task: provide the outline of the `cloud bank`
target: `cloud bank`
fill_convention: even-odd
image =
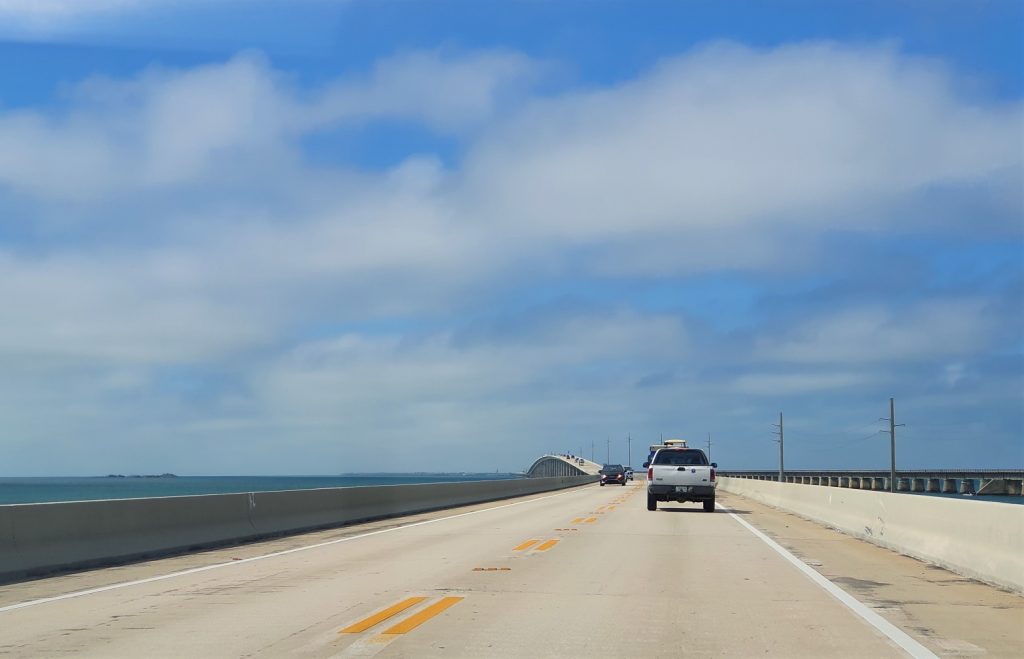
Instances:
[[[788,402],[834,426],[839,416],[862,419],[897,389],[923,417],[955,400],[995,412],[988,432],[1008,439],[1022,421],[1006,389],[1021,385],[1020,369],[996,369],[992,360],[1020,361],[1019,258],[983,286],[911,282],[891,300],[845,258],[842,236],[892,245],[910,237],[995,248],[1021,240],[1022,105],[964,96],[955,74],[935,62],[910,58],[891,48],[811,43],[761,51],[723,42],[670,58],[634,79],[601,88],[544,89],[546,64],[514,52],[406,52],[311,88],[252,52],[189,70],[151,69],[131,79],[91,78],[73,86],[54,107],[0,111],[0,301],[7,317],[0,327],[0,392],[11,445],[27,447],[11,468],[44,473],[106,463],[91,457],[98,446],[124,456],[126,472],[157,455],[190,473],[372,469],[387,455],[395,468],[519,468],[541,450],[575,448],[610,432],[721,429],[735,438],[735,458],[771,453],[748,434],[765,412]],[[730,331],[670,292],[673,285],[721,277],[740,278],[756,295],[844,283],[846,292],[796,308],[759,303]],[[431,134],[445,149],[410,151],[383,165],[363,163],[345,136],[371,134],[382,144],[401,126]],[[49,442],[61,446],[65,467],[34,457],[30,447]],[[996,441],[989,459],[1014,459],[1012,446]],[[436,464],[422,464],[423,445],[435,447]]]

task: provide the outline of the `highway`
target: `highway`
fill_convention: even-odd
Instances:
[[[181,556],[0,586],[0,656],[190,657],[363,656],[408,657],[778,656],[782,657],[1019,656],[1024,643],[1024,598],[921,563],[737,496],[720,493],[718,512],[704,514],[696,504],[662,504],[657,512],[646,511],[642,480],[625,486],[593,486],[353,526]]]

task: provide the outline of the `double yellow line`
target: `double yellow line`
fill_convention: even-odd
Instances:
[[[455,596],[443,598],[395,625],[380,633],[387,635],[397,635],[407,633],[461,601],[465,597]],[[366,631],[391,618],[427,600],[427,597],[409,597],[388,608],[378,612],[340,630],[339,634],[356,634]]]
[[[559,539],[548,539],[534,549],[537,551],[547,551],[556,545],[559,541]],[[532,539],[524,542],[514,548],[514,551],[526,551],[541,541],[537,539]]]

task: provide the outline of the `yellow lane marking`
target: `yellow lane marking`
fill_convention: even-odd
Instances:
[[[537,551],[546,551],[556,545],[560,541],[557,539],[550,539],[545,542],[537,547]]]
[[[578,531],[578,529],[576,528],[557,528],[554,530],[559,531]]]
[[[341,630],[339,633],[360,633],[396,615],[401,612],[426,600],[428,597],[410,597],[386,609],[368,617]]]
[[[488,571],[486,572],[495,571],[511,571],[511,568],[507,567],[476,567],[471,571]]]
[[[584,522],[590,524],[590,523],[594,523],[596,520],[596,518],[592,517],[584,519]]]
[[[464,599],[463,597],[445,597],[412,616],[384,631],[381,633],[387,635],[404,634],[414,629],[428,620],[436,616]]]
[[[531,547],[540,541],[536,539],[532,539],[527,541],[526,541],[519,545],[514,548],[514,551],[523,551]]]
[[[573,519],[571,523],[575,523],[574,524],[582,522],[585,519],[582,517],[578,517],[574,519]]]

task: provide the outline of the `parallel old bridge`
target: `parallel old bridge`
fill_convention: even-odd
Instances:
[[[0,654],[12,656],[200,657],[591,657],[604,654],[648,657],[709,656],[849,657],[1019,656],[1024,639],[1024,505],[956,497],[927,497],[874,490],[877,473],[837,475],[824,472],[788,474],[801,482],[775,482],[757,471],[720,477],[717,512],[706,513],[693,504],[661,504],[654,513],[646,510],[644,472],[624,487],[595,487],[596,464],[551,454],[535,461],[528,478],[515,480],[0,506],[0,637]],[[900,477],[928,479],[946,476],[900,473]]]
[[[1022,495],[1022,484],[1024,480],[1024,470],[991,470],[951,469],[947,470],[902,470],[896,473],[896,492],[952,493],[988,495]],[[890,471],[870,470],[853,471],[787,470],[783,476],[783,482],[880,491],[890,491]],[[722,476],[769,481],[779,481],[778,471],[756,470],[752,471],[722,471]]]

